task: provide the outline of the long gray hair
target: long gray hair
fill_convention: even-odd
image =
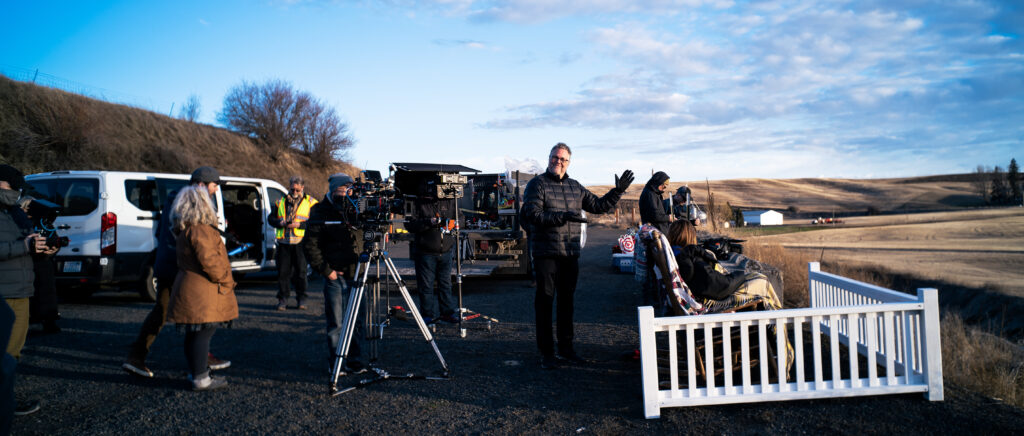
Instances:
[[[194,184],[180,189],[175,199],[172,209],[172,228],[179,231],[183,230],[187,225],[196,224],[205,224],[217,226],[217,215],[213,207],[211,198],[207,189],[204,185]]]

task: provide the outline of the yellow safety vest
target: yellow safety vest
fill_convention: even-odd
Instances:
[[[311,207],[318,202],[308,195],[304,195],[297,209],[295,219],[291,222],[303,222],[308,220]],[[292,244],[296,244],[300,243],[305,233],[304,229],[298,228],[292,229],[278,228],[276,231],[276,239],[280,241],[285,239],[286,230],[290,230],[292,234],[288,239],[287,243]],[[286,202],[286,198],[282,197],[277,203],[277,218],[283,220],[287,217]],[[286,222],[284,225],[290,224]]]

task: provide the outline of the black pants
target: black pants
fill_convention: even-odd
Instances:
[[[210,326],[197,331],[190,331],[186,332],[184,344],[184,352],[193,380],[205,377],[209,371],[208,364],[208,358],[210,342],[217,328],[214,326]]]
[[[574,335],[573,329],[574,295],[579,271],[578,262],[578,257],[536,257],[534,261],[537,285],[535,297],[536,330],[538,347],[543,356],[554,356],[554,343],[552,333],[552,307],[557,297],[557,331],[559,352],[567,353],[573,350],[572,342]]]
[[[296,299],[300,302],[306,301],[307,281],[307,264],[301,244],[284,244],[278,243],[277,248],[276,260],[278,271],[278,279],[279,291],[276,297],[280,300],[286,300],[290,294],[290,284],[294,284],[295,288]]]
[[[34,294],[30,299],[30,323],[42,323],[55,321],[58,317],[58,304],[55,275],[56,267],[52,256],[44,255],[33,255],[33,267],[35,275],[34,284]]]

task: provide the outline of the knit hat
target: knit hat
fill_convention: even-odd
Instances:
[[[24,184],[24,177],[22,172],[12,166],[4,164],[5,165],[0,165],[0,180],[8,182],[13,190],[20,190]]]
[[[346,185],[354,183],[354,179],[348,175],[344,173],[336,173],[329,176],[329,194],[333,194],[336,189],[340,186]]]

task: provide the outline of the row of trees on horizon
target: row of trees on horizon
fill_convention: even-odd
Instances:
[[[1022,185],[1018,165],[1014,157],[1012,158],[1005,173],[1000,166],[990,167],[980,165],[976,168],[973,183],[976,192],[987,204],[996,205],[1015,205],[1024,202],[1022,195]]]

